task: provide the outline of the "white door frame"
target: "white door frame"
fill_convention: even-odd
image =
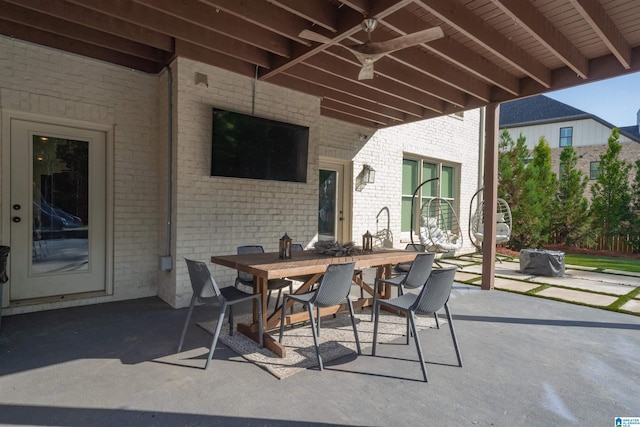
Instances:
[[[1,112],[1,143],[0,147],[1,167],[0,177],[2,181],[0,199],[2,203],[0,210],[2,217],[0,224],[0,244],[11,247],[11,208],[10,204],[11,190],[11,120],[15,119],[50,125],[84,129],[106,133],[106,157],[105,161],[106,175],[105,201],[106,205],[105,218],[106,225],[105,236],[105,288],[104,295],[113,295],[113,208],[114,204],[113,189],[114,175],[113,158],[113,127],[108,125],[70,119],[48,116],[40,114],[4,109]],[[11,278],[10,263],[7,264],[9,280],[3,288],[3,308],[11,305],[10,296]],[[86,297],[91,298],[97,296],[93,294]],[[17,254],[10,253],[10,257]]]
[[[342,212],[341,221],[338,217],[337,227],[337,231],[339,235],[339,239],[344,242],[348,242],[352,240],[352,199],[353,165],[351,161],[320,156],[319,161],[319,169],[334,170],[342,171],[342,174],[339,173],[338,184],[337,189],[340,193],[338,200],[342,199],[342,206],[336,206],[336,212]]]

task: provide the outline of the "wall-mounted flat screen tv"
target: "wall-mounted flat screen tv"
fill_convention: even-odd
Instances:
[[[211,176],[218,176],[306,183],[308,151],[309,128],[301,126],[214,108],[213,114]]]

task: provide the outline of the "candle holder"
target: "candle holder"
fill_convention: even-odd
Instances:
[[[284,259],[291,259],[292,255],[292,240],[285,231],[284,235],[279,241],[279,258]]]

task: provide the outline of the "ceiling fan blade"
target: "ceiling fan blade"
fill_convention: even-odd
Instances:
[[[362,53],[373,54],[379,54],[388,53],[425,43],[444,37],[444,33],[440,27],[435,27],[382,42],[374,42],[352,47]]]
[[[358,76],[358,80],[364,80],[373,79],[374,75],[374,64],[375,63],[371,62],[364,65],[363,66],[360,71]]]
[[[299,37],[302,38],[309,40],[314,41],[321,43],[334,43],[332,42],[334,41],[327,37],[315,32],[308,30],[304,30],[300,32]]]

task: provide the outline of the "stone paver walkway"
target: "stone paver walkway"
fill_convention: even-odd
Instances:
[[[614,309],[623,312],[640,315],[640,274],[636,273],[613,270],[598,271],[594,268],[566,265],[564,277],[550,277],[536,276],[520,273],[518,260],[496,263],[494,285],[496,289],[526,294],[597,307]],[[461,268],[456,275],[457,281],[475,285],[480,285],[482,266],[477,258],[464,258],[460,260],[447,260],[448,263],[458,263]],[[475,265],[469,262],[474,259]]]

